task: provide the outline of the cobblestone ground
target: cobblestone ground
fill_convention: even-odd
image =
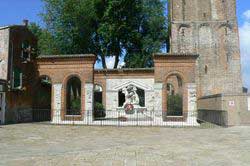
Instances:
[[[162,128],[108,127],[74,126],[57,126],[42,124],[19,124],[17,125],[0,126],[0,165],[15,165],[19,166],[34,165],[39,165],[43,166],[52,165],[84,165],[82,166],[94,165],[107,166],[112,165],[116,166],[123,165],[133,166],[134,165],[175,165],[179,166],[188,165],[195,165],[199,166],[204,165],[223,165],[227,166],[232,165],[250,165],[250,127],[214,128],[207,129],[189,128]]]

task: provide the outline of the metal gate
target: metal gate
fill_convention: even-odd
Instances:
[[[6,106],[5,93],[4,92],[0,92],[0,124],[4,124],[5,122],[5,104]]]

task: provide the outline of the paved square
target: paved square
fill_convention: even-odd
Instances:
[[[3,126],[0,127],[0,165],[42,165],[40,166],[49,165],[97,165],[104,166],[115,165],[113,166],[126,165],[130,166],[137,165],[175,165],[179,166],[188,165],[227,165],[235,165],[246,166],[250,164],[250,127],[216,128],[203,129],[197,128],[161,128],[111,127],[72,126],[56,126],[36,123],[38,124],[23,124]]]

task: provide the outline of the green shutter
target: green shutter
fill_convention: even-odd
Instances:
[[[13,73],[14,79],[13,88],[20,88],[22,85],[22,79],[21,81],[22,77],[21,79],[22,75],[22,73],[20,69],[16,68],[14,68],[14,75]]]

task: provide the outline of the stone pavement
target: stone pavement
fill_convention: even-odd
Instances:
[[[84,165],[82,166],[94,165],[107,166],[112,165],[116,166],[123,165],[133,166],[136,165],[140,166],[149,165],[174,165],[178,166],[189,165],[223,165],[227,166],[231,165],[250,166],[250,127],[214,128],[203,129],[201,128],[171,128],[149,127],[103,127],[81,126],[58,126],[36,123],[32,124],[20,124],[16,125],[0,126],[0,165],[16,165],[20,166],[39,165],[43,166],[46,165]]]

